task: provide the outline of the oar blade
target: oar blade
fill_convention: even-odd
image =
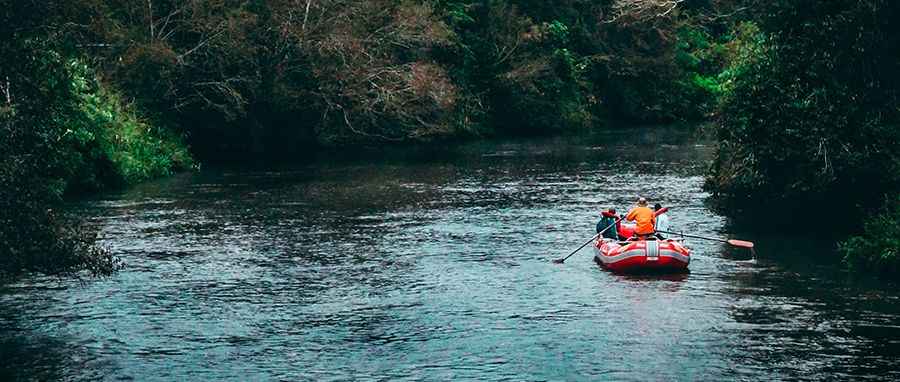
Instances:
[[[556,259],[552,260],[552,263],[557,264],[563,264],[565,260],[566,259],[559,258],[561,259]]]
[[[738,240],[734,239],[729,239],[731,240],[727,240],[727,243],[733,246],[752,249],[753,247],[754,249],[754,243],[749,241]]]

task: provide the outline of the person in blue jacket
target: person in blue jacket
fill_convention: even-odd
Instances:
[[[606,229],[603,233],[602,237],[607,238],[618,240],[618,226],[616,212],[615,208],[610,208],[609,210],[602,213],[602,216],[596,227],[596,233]],[[615,224],[617,226],[612,228],[605,229]]]

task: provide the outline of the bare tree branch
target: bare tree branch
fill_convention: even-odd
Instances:
[[[181,7],[172,12],[168,15],[161,21],[163,24],[159,29],[157,34],[160,40],[165,40],[175,32],[175,29],[170,30],[172,31],[166,32],[166,31],[171,19],[182,12]]]
[[[622,22],[626,23],[635,22],[646,22],[655,19],[666,17],[681,4],[685,0],[617,0],[612,6],[613,15],[611,19],[605,21],[605,23]]]
[[[211,41],[226,31],[226,27],[224,29],[225,21],[221,21],[217,26],[214,33],[210,36],[202,39],[197,45],[187,51],[183,53],[178,55],[178,61],[181,62],[185,59],[184,58],[190,55],[206,45]]]
[[[305,32],[306,30],[306,26],[309,14],[310,7],[312,2],[312,0],[307,0],[304,17],[303,19],[301,31]]]
[[[148,14],[148,18],[147,16],[149,26],[150,38],[151,42],[155,38],[154,23],[155,25],[153,11],[152,2],[151,0],[147,0]]]
[[[5,97],[6,102],[7,106],[11,106],[12,104],[11,86],[10,81],[8,76],[6,76],[6,80],[5,84],[0,85],[0,88],[2,88],[2,91]]]

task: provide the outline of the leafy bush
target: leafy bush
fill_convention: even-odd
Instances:
[[[48,179],[34,175],[46,170],[42,163],[12,156],[9,151],[10,145],[4,143],[0,152],[3,162],[0,166],[0,232],[0,283],[11,280],[20,275],[35,272],[51,275],[79,275],[83,270],[94,276],[107,275],[119,268],[120,262],[105,249],[95,245],[96,233],[76,221],[70,220],[47,207],[59,204],[59,198]],[[24,121],[3,116],[0,125],[0,136],[9,137],[12,130],[17,130]]]
[[[76,98],[77,105],[73,114],[65,117],[69,129],[79,136],[78,145],[83,147],[78,150],[92,152],[96,163],[94,168],[88,171],[95,174],[102,173],[103,169],[111,168],[112,172],[99,181],[108,184],[130,184],[171,174],[175,170],[188,168],[192,162],[191,156],[181,139],[169,130],[153,126],[139,116],[133,105],[126,104],[119,94],[111,90],[98,81],[90,68],[80,60],[70,60],[67,64],[72,74],[72,91]]]
[[[459,60],[449,60],[455,77],[470,94],[475,94],[485,106],[487,119],[481,123],[491,126],[490,130],[514,134],[544,133],[589,125],[592,118],[588,110],[587,92],[590,86],[584,77],[585,63],[580,56],[571,50],[571,29],[564,21],[553,19],[540,23],[526,14],[527,9],[506,1],[472,3],[463,8],[469,17],[463,22],[454,21],[450,24],[458,37],[456,49],[464,53]],[[459,9],[459,3],[450,3],[449,13]]]
[[[757,24],[751,21],[742,21],[733,26],[723,38],[724,42],[714,48],[722,55],[723,67],[717,75],[717,81],[719,85],[720,96],[732,94],[735,80],[743,77],[750,68],[761,59],[765,57],[766,37]]]
[[[900,234],[900,195],[892,199],[888,199],[885,210],[865,221],[865,231],[860,235],[852,237],[840,243],[839,248],[844,256],[844,262],[854,269],[862,271],[870,270],[880,274],[893,275],[900,274]]]
[[[4,83],[4,103],[0,110],[0,237],[0,278],[8,279],[24,273],[73,274],[85,271],[98,275],[111,273],[119,264],[108,252],[94,245],[95,235],[81,225],[54,211],[65,192],[140,181],[190,164],[190,157],[180,140],[143,122],[130,106],[125,105],[117,95],[103,86],[84,63],[60,54],[52,44],[40,39],[27,39],[0,44],[0,65],[10,80]]]
[[[785,212],[784,217],[810,221],[816,213],[828,214],[820,209],[809,209],[801,206],[828,206],[827,211],[841,210],[848,218],[834,225],[846,224],[851,229],[862,214],[883,196],[900,186],[900,101],[900,66],[895,53],[900,40],[889,24],[900,15],[900,4],[889,1],[833,2],[825,6],[809,1],[778,1],[767,5],[770,13],[762,22],[768,36],[760,46],[750,45],[738,50],[739,64],[733,67],[724,85],[727,90],[718,125],[719,148],[705,187],[733,206],[765,204]]]

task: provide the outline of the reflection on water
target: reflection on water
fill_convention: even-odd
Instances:
[[[900,369],[895,360],[900,353],[900,294],[889,285],[854,282],[830,258],[830,247],[807,238],[754,235],[750,232],[732,232],[725,219],[709,211],[699,186],[712,147],[685,131],[651,128],[547,139],[476,143],[459,146],[320,157],[315,163],[272,169],[214,169],[155,182],[72,206],[100,228],[104,244],[126,261],[128,268],[111,278],[82,284],[34,278],[0,291],[0,379],[266,380],[377,379],[595,380],[742,379],[897,379]],[[687,240],[693,252],[690,274],[666,276],[621,276],[600,270],[587,248],[561,265],[550,263],[591,237],[599,211],[611,205],[624,210],[641,194],[672,208],[673,229],[711,236],[734,234],[758,242],[758,259],[715,242]]]

